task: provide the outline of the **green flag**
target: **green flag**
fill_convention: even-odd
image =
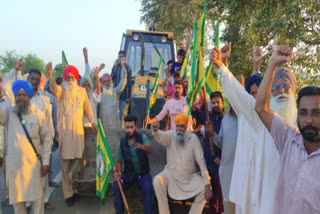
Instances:
[[[181,70],[180,77],[183,78],[186,73],[187,69],[187,65],[189,61],[190,53],[193,48],[194,35],[193,34],[192,38],[189,43],[187,52],[185,57],[183,63]]]
[[[64,51],[62,51],[62,63],[63,69],[69,65],[65,55]]]
[[[215,35],[215,46],[219,48],[220,39],[219,38],[219,24],[218,20],[216,24]]]
[[[206,6],[205,4],[204,10],[199,19],[198,22],[195,23],[194,28],[194,37],[193,48],[192,59],[191,70],[189,80],[188,90],[187,95],[188,111],[187,116],[191,115],[192,106],[198,93],[205,83],[206,79],[206,73],[204,68],[203,59],[202,48],[204,44],[204,33],[206,14]]]
[[[219,90],[219,84],[218,75],[215,73],[213,64],[211,61],[208,67],[206,72],[207,76],[206,85],[206,92],[210,95],[211,93]]]
[[[104,202],[104,198],[108,185],[110,178],[110,171],[111,171],[114,164],[110,150],[107,141],[101,121],[99,118],[98,123],[97,141],[96,150],[96,194],[101,200],[103,204]]]
[[[206,72],[207,74],[206,86],[206,90],[208,94],[212,94],[211,93],[219,90],[219,83],[218,76],[214,71],[214,67],[212,62],[211,61],[208,67]],[[217,20],[216,24],[215,35],[215,46],[219,48],[219,42],[220,44],[219,37],[219,23]]]
[[[160,60],[156,76],[153,83],[151,87],[151,92],[152,92],[149,103],[148,108],[147,115],[149,115],[151,108],[155,105],[157,97],[159,85],[159,81],[160,79],[159,77],[161,69],[162,61],[162,57],[161,55]]]

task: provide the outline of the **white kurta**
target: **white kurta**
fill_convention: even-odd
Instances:
[[[101,101],[101,92],[98,96],[96,92],[97,91],[92,91],[90,94],[89,101],[90,105],[94,118],[94,123],[97,124],[97,107],[98,103],[102,102]],[[83,123],[84,127],[90,127],[92,126],[87,117],[84,116],[84,118]]]
[[[230,200],[241,208],[241,213],[248,214],[268,214],[273,213],[276,187],[280,164],[279,154],[268,131],[260,119],[255,110],[255,99],[248,93],[245,90],[226,67],[222,66],[219,70],[220,74],[220,80],[226,96],[238,116],[238,137],[234,165],[230,191]]]
[[[192,197],[205,190],[205,185],[209,184],[209,177],[204,157],[204,154],[199,140],[197,136],[190,132],[185,132],[185,143],[182,145],[175,140],[174,133],[173,131],[161,132],[160,130],[156,132],[152,131],[154,137],[156,141],[167,148],[167,164],[164,170],[168,171],[167,172],[168,178],[168,193],[171,198],[178,200],[185,200]],[[201,178],[196,172],[196,163],[199,167],[201,172]]]
[[[82,158],[84,150],[85,144],[84,132],[83,123],[83,118],[84,114],[89,120],[91,124],[95,121],[91,110],[90,105],[87,94],[85,89],[79,86],[76,86],[76,91],[77,96],[72,100],[68,100],[65,95],[64,90],[60,86],[56,85],[54,78],[49,78],[49,85],[52,92],[55,96],[57,100],[58,104],[58,118],[57,128],[59,135],[59,151],[61,158],[66,159],[71,159]]]
[[[101,95],[100,111],[99,113],[102,123],[104,127],[109,127],[120,128],[120,124],[119,109],[119,98],[126,85],[127,81],[127,73],[124,67],[121,71],[121,78],[120,82],[117,86],[113,88],[113,92],[111,96],[105,95],[102,90]]]
[[[31,99],[30,102],[40,110],[44,113],[46,121],[47,121],[47,127],[49,132],[52,133],[52,138],[54,135],[54,129],[52,119],[52,105],[51,105],[49,97],[42,92],[38,90]],[[14,95],[12,91],[12,85],[15,81],[19,79],[21,74],[20,75],[18,74],[22,72],[17,72],[15,69],[11,69],[5,76],[3,83],[3,87],[2,87],[7,95],[8,99],[11,101],[12,105],[15,105],[15,99]]]
[[[42,197],[43,187],[43,180],[41,176],[41,167],[40,162],[26,136],[18,117],[14,107],[6,107],[0,106],[0,124],[5,126],[7,135],[6,138],[6,154],[5,158],[6,168],[6,179],[9,191],[9,199],[10,204],[26,201],[33,201],[38,200]],[[49,165],[51,150],[52,135],[48,132],[47,125],[44,114],[34,106],[32,104],[28,113],[21,115],[27,122],[26,127],[38,153],[41,154],[43,165]]]
[[[221,159],[219,169],[219,175],[223,197],[224,201],[230,201],[229,198],[230,187],[233,169],[234,161],[238,132],[238,121],[236,116],[231,116],[229,112],[223,117],[220,130],[218,136],[217,136],[221,146]]]

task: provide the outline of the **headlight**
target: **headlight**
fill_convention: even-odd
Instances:
[[[133,37],[134,41],[138,41],[139,39],[139,35],[137,34],[136,33]]]
[[[164,36],[161,37],[161,42],[164,43],[167,41],[167,38]]]

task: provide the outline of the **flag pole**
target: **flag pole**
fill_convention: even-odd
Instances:
[[[207,123],[211,122],[210,121],[209,113],[207,104],[207,100],[206,91],[205,84],[202,88],[203,93],[205,102],[204,104],[206,119]],[[210,149],[211,155],[214,155],[213,138],[212,140],[212,136],[213,137],[210,133],[209,135]]]
[[[121,184],[120,181],[117,181],[119,189],[123,199],[124,204],[128,214],[131,214],[130,210],[129,209],[129,208],[124,192]],[[113,171],[116,172],[117,170],[115,166],[113,166]]]

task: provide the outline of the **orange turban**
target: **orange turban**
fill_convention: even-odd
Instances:
[[[184,113],[181,113],[177,115],[174,117],[174,120],[175,124],[179,123],[185,125],[183,126],[187,126],[188,122],[188,118],[187,117]]]
[[[79,73],[76,67],[72,65],[70,65],[66,67],[63,72],[63,79],[66,80],[69,73],[71,73],[75,78],[77,81],[79,78]]]

